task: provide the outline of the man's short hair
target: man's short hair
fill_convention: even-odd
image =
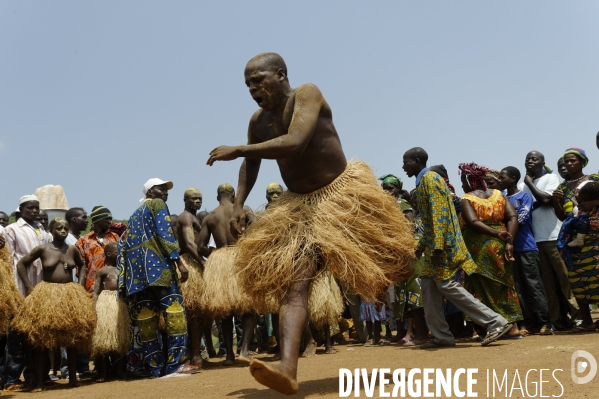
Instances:
[[[184,193],[184,200],[188,199],[190,197],[194,194],[200,194],[200,196],[202,196],[201,192],[198,189],[194,188],[188,188]]]
[[[67,221],[67,223],[70,223],[71,219],[75,217],[78,212],[85,212],[83,208],[79,207],[73,207],[75,208],[70,208],[65,214],[65,218]]]
[[[419,159],[423,165],[427,165],[426,164],[428,160],[428,155],[426,151],[423,148],[419,147],[415,147],[411,149],[407,151],[406,150],[405,156],[411,159],[416,160],[414,159]]]
[[[508,176],[514,178],[515,178],[516,182],[518,182],[519,181],[521,177],[521,173],[518,168],[517,168],[513,166],[509,166],[504,168],[503,167],[502,171],[505,171]]]
[[[109,250],[110,249],[114,248],[115,252],[117,250],[118,246],[116,242],[112,242],[107,243],[104,249],[105,252]]]
[[[277,72],[281,68],[287,78],[287,68],[285,62],[282,57],[278,54],[273,52],[267,52],[256,55],[247,63],[259,61],[269,70],[273,72]]]
[[[220,185],[219,185],[217,189],[217,194],[220,195],[223,193],[228,193],[234,195],[235,193],[234,189],[232,185],[228,183],[224,183]]]

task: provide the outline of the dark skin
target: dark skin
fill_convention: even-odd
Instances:
[[[174,214],[171,214],[170,216],[172,229],[173,231],[173,235],[174,235],[176,240],[178,241],[179,240],[178,229],[178,215]]]
[[[9,217],[6,213],[2,212],[0,212],[0,226],[4,227],[8,226],[9,221]]]
[[[118,272],[116,268],[117,251],[117,247],[116,243],[108,243],[104,249],[105,257],[105,262],[104,267],[99,270],[96,276],[96,280],[94,285],[93,300],[95,306],[102,291],[114,291],[118,290]],[[98,377],[95,382],[100,383],[106,381],[109,361],[109,356],[105,355],[100,358],[96,359],[97,368],[99,369]],[[125,367],[124,357],[120,357],[114,364],[114,368],[120,378],[124,377]]]
[[[393,196],[394,198],[399,199],[402,197],[402,190],[398,187],[392,184],[388,183],[382,183],[381,187],[389,194]],[[404,211],[403,213],[409,221],[413,223],[414,221],[414,216],[413,211]]]
[[[564,162],[567,169],[570,174],[573,181],[571,182],[567,182],[568,187],[573,190],[576,190],[581,183],[588,180],[588,176],[583,173],[583,162],[576,154],[566,154],[564,157]],[[594,208],[599,205],[599,200],[587,197],[583,194],[579,193],[574,201],[575,202],[580,202],[577,204],[579,209],[585,212],[589,212]],[[562,190],[555,190],[553,194],[553,204],[556,215],[561,221],[565,220],[566,215],[563,209],[564,194]],[[581,327],[591,327],[593,324],[593,320],[588,306],[584,304],[579,304],[582,320]]]
[[[197,261],[202,269],[204,265],[204,259],[199,253],[201,225],[195,216],[202,204],[202,194],[198,191],[188,195],[184,198],[185,210],[178,216],[177,232],[181,255],[188,254]],[[187,311],[188,323],[189,346],[192,355],[191,364],[204,368],[210,364],[201,357],[202,314]]]
[[[202,253],[209,255],[214,248],[207,248],[211,234],[214,239],[217,248],[234,245],[238,239],[233,235],[229,226],[229,222],[233,213],[235,196],[233,192],[222,192],[216,197],[219,202],[219,206],[204,218],[201,228],[199,241]],[[242,328],[243,332],[242,343],[240,350],[239,360],[245,363],[251,363],[253,359],[249,353],[249,345],[253,337],[253,332],[255,325],[255,319],[253,314],[244,314],[242,317]],[[226,347],[227,357],[223,365],[230,366],[235,364],[235,354],[233,350],[233,314],[223,318],[222,325],[223,335]]]
[[[563,157],[559,159],[557,163],[557,169],[560,176],[565,180],[571,180],[571,177],[565,165]]]
[[[88,224],[88,220],[87,213],[82,210],[78,210],[73,217],[69,221],[69,230],[72,235],[78,239],[80,237],[80,233],[86,229]]]
[[[493,189],[500,190],[500,183],[498,180],[491,176],[486,176],[485,179],[486,185],[487,183],[488,188]]]
[[[231,228],[238,237],[245,231],[245,213],[242,207],[256,181],[262,159],[276,159],[282,178],[289,190],[296,193],[309,193],[328,185],[345,170],[347,163],[338,135],[332,120],[332,111],[319,89],[314,84],[304,84],[293,90],[283,69],[274,69],[263,56],[256,56],[247,64],[244,72],[246,84],[252,97],[260,107],[250,119],[247,145],[229,147],[221,146],[211,152],[207,164],[211,165],[217,160],[229,160],[245,157],[239,172],[238,196],[235,201],[234,212],[231,218]],[[299,281],[289,289],[287,296],[283,299],[279,313],[280,333],[281,363],[273,366],[254,359],[249,370],[257,381],[282,393],[293,394],[297,392],[297,366],[300,342],[308,321],[307,303],[310,281],[315,275],[317,268],[316,261],[309,261],[304,268],[305,274],[303,281]]]
[[[47,232],[49,221],[47,212],[44,210],[40,209],[39,212],[38,216],[36,220],[39,223],[43,226],[44,230],[46,230]]]
[[[501,170],[499,177],[500,185],[500,190],[507,190],[507,195],[511,196],[520,192],[517,186],[518,181],[514,176],[509,176],[505,170]]]
[[[583,162],[576,154],[567,154],[563,157],[565,166],[571,177],[571,181],[566,181],[567,185],[570,189],[575,190],[582,183],[588,180],[589,176],[584,174],[583,169]],[[556,189],[553,193],[553,205],[555,213],[559,220],[563,221],[567,218],[563,208],[564,194],[562,190]],[[599,206],[599,200],[595,199],[592,199],[588,201],[578,203],[579,199],[574,199],[575,206],[576,204],[579,210],[586,212],[590,211],[597,206]]]
[[[543,176],[543,169],[545,165],[545,159],[543,154],[537,151],[532,151],[527,154],[525,161],[526,174],[524,177],[524,183],[530,190],[534,198],[533,208],[535,209],[541,206],[552,206],[552,196],[549,194],[538,189],[534,184],[534,180]]]
[[[25,286],[27,296],[33,291],[33,287],[27,275],[27,269],[36,259],[41,259],[43,271],[43,281],[54,283],[68,283],[72,282],[72,274],[71,270],[76,267],[85,274],[85,265],[81,255],[75,246],[68,245],[64,242],[68,234],[68,224],[64,221],[60,221],[55,223],[51,231],[53,238],[53,242],[48,244],[42,245],[35,248],[27,255],[21,259],[17,265],[18,274]],[[46,354],[46,350],[34,350],[35,374],[35,389],[31,392],[38,392],[42,391],[44,384],[44,361]],[[69,361],[69,384],[75,387],[79,386],[76,375],[77,369],[77,348],[67,348],[67,354]]]
[[[426,166],[426,162],[425,162],[417,157],[412,156],[406,153],[403,157],[403,169],[409,177],[414,177],[418,175]],[[435,249],[431,255],[431,263],[436,266],[440,266],[442,263],[442,258],[444,253],[442,249]],[[415,253],[416,259],[420,259],[424,251],[424,248],[421,247],[417,248]]]
[[[510,201],[505,198],[504,222],[508,231],[499,231],[491,228],[479,220],[475,210],[467,199],[461,199],[461,216],[468,227],[479,233],[495,237],[505,242],[505,249],[504,256],[506,260],[510,262],[515,260],[513,256],[513,245],[512,241],[517,232],[518,224],[517,213]],[[484,191],[480,190],[472,190],[468,183],[464,174],[462,174],[461,179],[462,183],[462,187],[465,193],[469,193],[479,198],[486,199],[490,197],[494,191],[493,189],[488,189]],[[519,336],[520,332],[517,323],[514,323],[507,336]]]
[[[504,215],[504,222],[508,231],[499,231],[491,228],[479,220],[475,210],[467,199],[462,199],[460,204],[462,210],[461,214],[466,226],[482,234],[488,235],[497,238],[506,243],[504,256],[507,261],[514,261],[512,240],[517,232],[518,226],[517,214],[513,206],[510,201],[506,200]],[[462,174],[461,178],[463,191],[482,199],[488,199],[493,193],[494,189],[488,189],[484,191],[480,190],[472,190],[466,180],[466,176]]]

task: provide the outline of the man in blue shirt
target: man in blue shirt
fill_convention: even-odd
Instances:
[[[173,234],[168,207],[165,202],[168,197],[168,190],[173,187],[173,183],[155,178],[147,181],[142,191],[146,196],[142,204],[133,214],[129,220],[125,236],[119,243],[120,258],[118,262],[119,280],[119,290],[126,298],[131,318],[143,351],[144,363],[153,376],[158,377],[162,374],[188,373],[197,368],[184,363],[188,339],[186,317],[176,266],[181,274],[181,283],[187,280],[188,272],[180,259],[177,242]],[[158,312],[162,312],[164,317],[168,344],[166,361],[163,357],[162,342],[157,331],[159,316]]]
[[[538,330],[541,335],[553,335],[553,327],[549,320],[548,300],[540,274],[540,261],[538,249],[532,229],[532,213],[534,199],[531,194],[521,191],[516,187],[522,175],[519,170],[511,165],[501,170],[499,177],[502,190],[507,190],[507,196],[518,213],[518,231],[513,241],[515,262],[514,270],[515,285],[524,319],[519,331],[524,335]],[[533,313],[533,309],[536,313],[536,321]]]

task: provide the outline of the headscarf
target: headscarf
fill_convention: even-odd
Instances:
[[[482,190],[486,191],[487,187],[486,183],[484,179],[486,175],[488,170],[485,166],[479,165],[473,162],[468,163],[460,163],[459,166],[460,174],[465,175],[467,182],[469,186],[472,190]]]
[[[403,185],[403,183],[401,179],[392,174],[389,174],[379,177],[379,180],[382,180],[383,185],[385,183],[393,185],[399,189],[400,190],[402,189]]]
[[[577,156],[581,159],[583,164],[583,168],[587,166],[589,159],[586,154],[584,150],[579,148],[574,148],[574,147],[566,150],[563,155],[564,156],[568,154],[573,154]]]
[[[443,178],[451,192],[455,194],[455,190],[454,186],[450,183],[448,176],[448,173],[445,167],[441,164],[442,165],[434,165],[430,167],[429,166],[429,171],[432,171],[438,174]]]

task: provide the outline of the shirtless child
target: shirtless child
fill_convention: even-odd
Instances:
[[[208,215],[204,219],[202,223],[199,240],[202,254],[208,256],[213,252],[214,248],[208,248],[210,237],[212,234],[217,249],[232,246],[237,242],[237,238],[231,234],[229,223],[233,210],[233,204],[235,197],[235,193],[233,187],[229,184],[220,184],[217,190],[217,199],[220,205]],[[253,360],[249,353],[249,345],[252,340],[255,326],[255,317],[253,313],[245,313],[242,317],[242,328],[243,332],[240,351],[239,360],[243,362],[249,363]],[[229,366],[235,364],[235,354],[233,350],[233,320],[234,314],[223,315],[222,328],[226,351],[226,360],[222,365]],[[221,280],[227,280],[226,275],[221,275]],[[206,279],[207,284],[212,284],[212,280]],[[244,220],[248,217],[244,209]]]
[[[191,188],[184,192],[185,209],[178,217],[176,231],[180,248],[179,252],[188,269],[188,280],[182,284],[182,291],[187,317],[188,335],[189,339],[188,344],[192,356],[191,364],[201,367],[207,367],[207,363],[201,356],[201,339],[203,332],[203,322],[211,328],[211,323],[207,320],[203,320],[199,299],[202,291],[202,275],[205,261],[199,253],[199,244],[201,225],[196,216],[197,211],[201,208],[203,198],[199,190]],[[206,339],[207,347],[212,344],[210,333]]]
[[[294,89],[289,84],[285,62],[277,53],[262,53],[251,59],[245,67],[245,82],[253,99],[260,107],[249,120],[248,145],[218,147],[211,152],[207,164],[244,157],[239,174],[238,192],[231,214],[231,229],[240,240],[236,246],[237,253],[236,274],[247,292],[248,300],[258,302],[268,293],[280,304],[281,363],[273,366],[257,360],[251,361],[250,372],[258,382],[285,394],[297,393],[297,367],[300,339],[308,321],[308,294],[312,280],[319,274],[335,272],[340,281],[366,300],[373,300],[390,285],[413,274],[414,244],[409,224],[391,197],[383,195],[370,169],[362,162],[347,162],[332,117],[332,111],[319,89],[314,84],[304,84]],[[275,159],[288,190],[258,219],[245,236],[245,214],[243,206],[256,181],[262,159]]]
[[[123,378],[125,374],[125,361],[130,339],[130,320],[128,310],[123,298],[116,299],[118,291],[118,272],[116,267],[117,251],[117,243],[109,242],[104,249],[105,257],[105,265],[97,272],[93,295],[93,299],[98,319],[97,326],[92,341],[92,352],[99,372],[96,383],[106,382],[108,366],[112,359],[113,369],[118,378]]]
[[[77,349],[89,343],[96,325],[96,317],[91,300],[82,285],[73,282],[72,268],[78,267],[80,275],[86,274],[84,261],[76,247],[65,243],[69,230],[67,221],[62,218],[54,218],[49,226],[54,242],[36,247],[17,264],[18,274],[25,286],[27,296],[19,312],[15,317],[12,325],[14,329],[24,334],[34,348],[35,392],[41,392],[44,382],[44,361],[47,350],[62,346],[67,348],[70,386],[78,386],[77,375]],[[27,274],[27,270],[36,259],[41,259],[42,265],[43,281],[33,288]]]

